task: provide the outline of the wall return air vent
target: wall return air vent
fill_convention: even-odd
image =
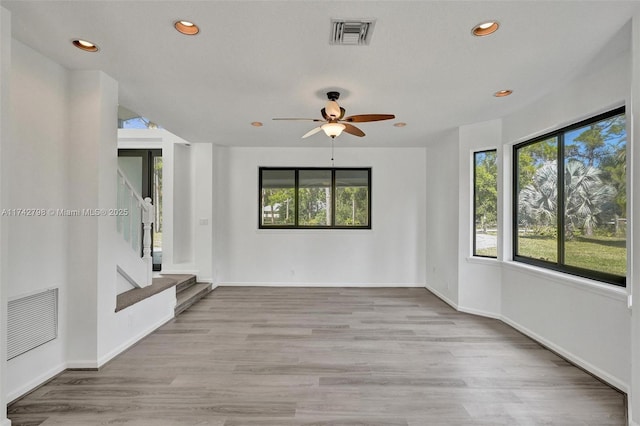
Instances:
[[[58,334],[58,288],[53,288],[8,301],[7,320],[7,360],[14,358],[56,338]]]
[[[331,35],[330,44],[339,45],[368,45],[370,41],[375,23],[375,19],[332,19],[331,24]]]

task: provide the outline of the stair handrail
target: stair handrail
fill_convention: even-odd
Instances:
[[[150,197],[143,198],[136,190],[119,166],[117,170],[118,182],[118,193],[117,197],[118,213],[124,213],[125,209],[127,214],[117,215],[117,228],[118,232],[131,247],[135,252],[140,253],[143,259],[152,259],[151,250],[151,230],[155,215],[155,208]],[[137,238],[138,230],[142,224],[143,234],[142,239]],[[138,220],[135,219],[139,216]]]

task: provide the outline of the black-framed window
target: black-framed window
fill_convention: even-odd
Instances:
[[[274,228],[333,229],[371,229],[371,168],[295,168],[261,167],[259,171],[259,228],[264,229]]]
[[[537,138],[514,146],[513,151],[514,167],[513,252],[515,260],[626,287],[627,256],[626,241],[626,147],[627,143],[625,109],[622,107],[574,124]]]
[[[482,151],[474,152],[473,157],[473,216],[474,220],[473,253],[474,256],[493,258],[497,258],[497,216],[498,210],[497,205],[498,201],[497,170],[497,149],[491,149]]]

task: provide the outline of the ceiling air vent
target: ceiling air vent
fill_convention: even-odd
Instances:
[[[344,20],[346,19],[332,19],[331,26],[331,37],[330,44],[341,45],[368,45],[370,41],[373,30],[376,21],[372,19],[365,20],[357,19]]]

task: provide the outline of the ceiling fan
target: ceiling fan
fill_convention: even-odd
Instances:
[[[326,133],[325,134],[333,139],[344,131],[355,136],[362,137],[366,135],[363,131],[350,123],[358,123],[394,119],[396,115],[390,114],[361,114],[344,117],[346,111],[337,102],[341,93],[335,91],[327,92],[328,101],[325,107],[321,109],[322,119],[300,118],[275,118],[272,120],[289,120],[304,121],[325,122],[325,123],[311,130],[301,137],[306,138],[315,134],[322,130]]]

